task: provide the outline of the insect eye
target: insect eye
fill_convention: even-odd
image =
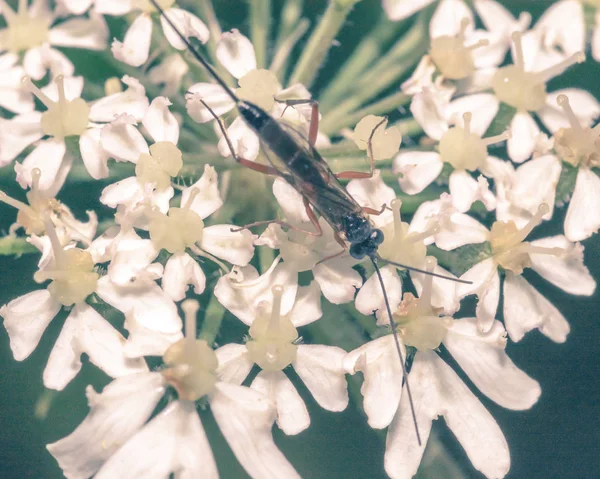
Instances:
[[[352,257],[356,259],[361,259],[365,257],[367,250],[367,248],[364,243],[355,243],[350,246],[349,252]]]
[[[375,245],[381,245],[384,240],[384,235],[382,231],[378,229],[374,229],[372,234],[370,240],[371,238],[371,242]]]

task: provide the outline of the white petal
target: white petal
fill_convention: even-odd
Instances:
[[[241,268],[234,268],[231,273],[220,278],[215,286],[213,293],[220,303],[245,324],[251,325],[255,318],[258,305],[262,302],[272,303],[273,294],[271,289],[277,285],[283,286],[284,290],[282,298],[281,315],[287,315],[293,307],[298,286],[297,281],[297,273],[280,264],[269,274],[259,276],[254,266],[248,266]]]
[[[539,206],[544,203],[550,206],[550,210],[548,214],[543,217],[548,221],[552,216],[555,200],[556,187],[561,173],[562,168],[560,160],[553,155],[545,155],[531,160],[525,163],[517,169],[513,178],[513,183],[510,192],[510,200],[515,204],[528,211],[533,215],[537,212]]]
[[[115,39],[112,44],[111,49],[113,54],[116,59],[134,67],[138,67],[145,63],[148,59],[152,30],[152,21],[149,15],[142,14],[136,18],[128,30],[122,43]]]
[[[143,359],[132,360],[125,357],[123,347],[126,339],[115,329],[98,313],[84,302],[75,306],[68,317],[54,347],[51,352],[43,377],[45,387],[57,390],[62,390],[78,372],[81,367],[80,357],[82,353],[87,354],[91,362],[113,378],[146,371],[148,369]]]
[[[549,254],[530,254],[533,269],[545,279],[564,291],[570,294],[587,296],[591,296],[594,292],[596,287],[596,282],[583,262],[583,247],[577,243],[571,243],[561,235],[536,240],[531,242],[532,245],[549,248],[560,248],[564,250],[563,256],[556,256]]]
[[[472,204],[477,198],[478,183],[469,173],[464,170],[455,170],[450,174],[449,183],[449,187],[453,202],[454,205],[459,212],[464,213],[470,209]]]
[[[596,15],[596,24],[593,29],[591,42],[592,56],[597,62],[600,61],[600,23],[598,20],[598,12]]]
[[[467,318],[452,322],[452,326],[448,331],[443,343],[474,384],[488,397],[503,407],[515,410],[521,410],[528,409],[536,403],[542,393],[539,384],[516,366],[505,352],[506,340],[506,333],[501,323],[496,321],[489,332],[484,334],[480,333],[477,327],[475,318]]]
[[[416,120],[423,129],[427,136],[435,140],[440,140],[443,135],[448,129],[448,123],[444,113],[448,105],[447,98],[439,92],[431,89],[427,89],[420,93],[418,93],[414,96],[410,106],[410,110]]]
[[[198,83],[191,86],[187,91],[192,94],[186,95],[186,110],[193,120],[200,123],[204,123],[215,120],[213,116],[199,100],[202,99],[213,111],[219,117],[234,108],[235,104],[230,97],[223,89],[220,85],[209,83]]]
[[[530,157],[534,150],[536,139],[540,132],[539,128],[529,113],[525,112],[517,112],[510,123],[511,137],[507,141],[507,145],[509,156],[514,162],[521,163]]]
[[[419,193],[432,183],[439,175],[443,168],[443,164],[438,153],[434,152],[412,152],[408,153],[401,153],[393,160],[393,173],[400,175],[398,181],[401,188],[404,193],[411,195]]]
[[[186,38],[195,37],[203,43],[207,42],[209,38],[209,31],[205,24],[196,16],[184,10],[177,8],[169,8],[167,14],[169,19]],[[187,46],[173,29],[167,21],[164,15],[160,19],[164,34],[171,46],[179,50],[186,50]]]
[[[163,97],[156,97],[150,105],[142,122],[148,132],[155,142],[170,142],[176,145],[179,138],[179,125],[175,117],[170,111],[168,107],[173,104],[167,98]]]
[[[173,254],[167,261],[161,283],[163,289],[173,301],[180,301],[184,299],[189,285],[193,285],[195,294],[200,294],[204,291],[206,284],[206,278],[198,263],[190,256],[186,253],[181,254]]]
[[[436,9],[434,14],[431,19],[429,26],[430,34],[431,38],[437,38],[445,35],[453,37],[457,35],[462,29],[462,22],[464,18],[469,21],[469,26],[467,30],[467,34],[471,33],[474,28],[474,17],[472,12],[462,0],[442,0]]]
[[[298,289],[294,305],[288,316],[288,318],[296,328],[302,326],[312,323],[322,317],[321,300],[321,291],[317,281],[313,281],[307,286],[300,286]]]
[[[346,355],[346,351],[334,346],[302,344],[298,346],[296,359],[292,365],[319,405],[325,409],[336,412],[344,410],[348,404],[348,392],[342,360]]]
[[[536,23],[535,29],[555,38],[552,46],[560,48],[562,54],[569,56],[585,50],[585,27],[583,7],[580,1],[574,0],[562,0],[551,5],[543,14]],[[566,23],[565,19],[570,19]]]
[[[460,302],[457,291],[457,283],[450,280],[433,277],[432,280],[431,303],[434,308],[442,308],[443,313],[447,315],[453,315],[460,307]],[[426,274],[411,271],[410,275],[419,296],[422,292]],[[434,273],[448,277],[453,278],[456,277],[448,271],[436,264],[434,269]]]
[[[250,71],[256,69],[256,59],[253,45],[249,40],[236,29],[233,29],[229,32],[224,32],[221,36],[217,43],[216,50],[216,56],[220,63],[236,78],[240,78]]]
[[[310,222],[302,197],[298,191],[282,178],[277,177],[273,183],[273,193],[281,209],[283,210],[285,219],[294,224],[306,223]]]
[[[89,19],[85,18],[73,18],[63,22],[58,25],[51,28],[49,34],[49,40],[50,44],[63,47],[72,47],[90,50],[104,50],[107,46],[108,28],[102,16],[101,15],[91,14]]]
[[[211,410],[221,431],[238,460],[250,476],[265,479],[279,479],[283,477],[293,479],[300,477],[276,446],[273,441],[271,430],[275,417],[275,411],[272,403],[267,397],[249,388],[225,383],[217,383],[217,389],[210,399]]]
[[[82,159],[87,170],[91,177],[97,180],[108,177],[109,171],[107,164],[108,156],[104,150],[100,139],[101,135],[101,128],[90,128],[81,135],[79,142],[80,151]]]
[[[531,19],[529,14],[529,20],[523,27],[523,29],[517,28],[517,22],[511,13],[501,4],[494,0],[475,0],[474,5],[476,10],[487,30],[500,33],[504,35],[510,35],[514,30],[521,31],[527,28]]]
[[[259,373],[251,384],[251,388],[269,397],[276,406],[277,412],[277,424],[284,433],[288,435],[294,435],[299,433],[308,428],[310,424],[310,418],[305,403],[292,383],[282,371],[268,372],[263,370]]]
[[[195,183],[182,191],[181,204],[186,205],[188,202],[189,196],[193,191],[195,195],[193,202],[188,207],[199,215],[203,220],[219,209],[223,204],[218,188],[218,176],[216,171],[211,165],[205,165],[202,177]]]
[[[384,324],[389,324],[389,319],[387,313],[382,289],[377,275],[373,273],[360,289],[355,300],[355,306],[358,311],[365,315],[369,316],[375,313],[379,323]],[[390,306],[393,311],[400,302],[402,297],[402,284],[395,266],[388,265],[380,268],[383,281]]]
[[[472,114],[472,119],[470,124],[471,132],[483,137],[497,114],[499,107],[499,102],[495,95],[484,93],[470,95],[464,96],[451,102],[446,109],[446,117],[449,122],[459,126],[464,127],[464,121],[462,115],[468,112]],[[462,1],[457,2],[462,4]]]
[[[0,308],[0,314],[4,319],[4,325],[10,338],[10,344],[15,360],[21,361],[27,358],[36,347],[45,329],[61,308],[60,303],[53,299],[47,289],[33,291],[15,299]]]
[[[333,304],[341,304],[349,302],[353,300],[357,289],[362,285],[362,279],[359,273],[352,268],[352,264],[347,258],[337,257],[320,263],[313,268],[313,272],[314,278],[318,283],[325,298]]]
[[[260,147],[260,143],[258,137],[242,118],[238,116],[227,129],[227,133],[237,156],[252,161],[254,161],[258,155]],[[221,137],[217,145],[219,153],[225,157],[231,156],[231,151],[224,137]],[[217,133],[221,136],[220,129]]]
[[[62,186],[70,169],[73,160],[72,156],[66,154],[66,146],[64,141],[55,139],[48,139],[40,142],[32,152],[24,159],[22,164],[16,163],[14,168],[17,175],[17,180],[22,187],[31,187],[32,183],[31,173],[33,169],[38,168],[41,172],[39,188],[50,196],[55,196]]]
[[[382,179],[380,170],[374,170],[372,178],[351,180],[347,185],[346,189],[351,195],[361,206],[379,210],[385,205],[389,206],[392,200],[395,199],[396,195],[393,189],[385,184]],[[393,221],[393,212],[390,210],[386,210],[382,214],[369,216],[375,226],[380,227]]]
[[[457,284],[457,294],[462,298],[471,294],[476,294],[478,298],[478,302],[476,311],[479,327],[481,332],[487,332],[492,327],[498,305],[500,293],[500,279],[497,270],[497,266],[493,259],[489,258],[475,265],[461,276],[460,279],[473,282],[469,285],[463,284]]]
[[[125,314],[132,313],[137,321],[149,329],[165,333],[178,333],[182,327],[182,321],[178,315],[176,306],[160,287],[154,283],[144,288],[129,289],[115,285],[107,275],[98,280],[97,294],[106,302]]]
[[[562,128],[569,128],[570,124],[567,117],[562,109],[558,106],[557,99],[560,94],[565,95],[569,98],[569,103],[578,120],[583,127],[591,126],[592,122],[600,116],[600,103],[596,100],[594,96],[587,91],[575,88],[566,88],[548,94],[545,107],[537,112],[544,125],[553,133]]]
[[[565,236],[572,241],[580,241],[588,238],[598,231],[600,227],[600,196],[598,193],[600,190],[600,177],[590,169],[585,167],[580,167],[578,171],[574,191],[568,207],[564,225]]]
[[[433,0],[383,0],[383,7],[389,19],[396,21],[407,18],[433,2]]]
[[[97,122],[110,122],[124,114],[134,118],[127,123],[135,125],[135,121],[141,121],[148,110],[149,103],[144,86],[136,79],[125,74],[121,80],[127,87],[125,91],[106,96],[88,104],[90,107],[90,120]]]
[[[230,230],[237,228],[235,225],[214,225],[204,229],[201,245],[201,248],[212,254],[233,264],[242,266],[247,265],[254,255],[254,241],[257,237],[246,229],[234,232]]]
[[[115,380],[107,386],[101,394],[96,393],[89,385],[86,391],[91,409],[84,421],[68,436],[46,447],[58,462],[65,475],[72,479],[86,479],[93,475],[109,457],[140,428],[150,416],[165,390],[164,381],[160,373],[153,372],[130,375]]]
[[[94,4],[95,10],[99,13],[110,15],[119,16],[124,15],[130,12],[133,7],[133,0],[95,0]]]
[[[125,115],[121,115],[111,123],[103,127],[101,133],[101,141],[106,152],[118,161],[127,161],[137,163],[140,154],[149,152],[147,144],[142,135],[135,126],[135,119],[131,116]]]
[[[126,357],[131,358],[139,358],[145,356],[162,356],[170,346],[183,338],[181,330],[173,332],[164,332],[151,329],[145,326],[137,320],[133,313],[127,314],[124,324],[124,328],[129,332],[127,340],[124,346],[124,352]]]
[[[429,432],[432,419],[436,418],[438,414],[443,416],[449,428],[460,442],[475,468],[489,478],[503,478],[510,468],[510,458],[507,443],[495,420],[476,397],[460,379],[456,373],[434,353],[435,352],[417,352],[410,376],[417,417],[421,433]],[[402,397],[398,414],[388,433],[385,460],[386,472],[393,477],[410,477],[416,472],[424,447],[419,448],[413,430],[412,418],[406,397]]]
[[[46,75],[46,71],[49,70],[51,77],[54,78],[59,75],[64,75],[67,79],[74,74],[74,66],[68,58],[61,52],[56,49],[50,47],[49,44],[45,44],[37,48],[32,48],[26,51],[23,61],[23,65],[26,75],[30,77],[34,80],[40,80]]]
[[[250,372],[254,364],[248,357],[247,353],[247,349],[245,345],[230,343],[215,350],[218,360],[217,375],[221,381],[227,382],[240,385],[246,378]]]
[[[347,373],[354,374],[359,371],[363,373],[364,381],[361,390],[364,400],[364,408],[370,427],[379,429],[387,427],[393,419],[399,404],[402,391],[402,369],[394,343],[393,336],[390,334],[369,342],[346,355],[343,360],[343,366]],[[401,342],[403,357],[406,357],[404,346]]]
[[[101,479],[126,478],[134,479],[143,477],[150,478],[170,477],[170,473],[182,478],[218,478],[219,476],[210,445],[203,428],[194,403],[186,401],[175,401],[170,404],[122,446],[104,465],[94,478]]]
[[[507,331],[512,341],[517,342],[521,340],[527,332],[537,329],[552,340],[561,343],[565,341],[570,330],[569,324],[562,314],[542,295],[521,276],[507,273],[504,285],[504,320]]]

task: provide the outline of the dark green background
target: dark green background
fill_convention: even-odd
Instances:
[[[509,478],[587,478],[600,477],[599,381],[600,325],[597,312],[600,305],[600,294],[586,299],[570,296],[537,279],[533,273],[525,275],[560,309],[570,322],[572,328],[567,343],[560,345],[554,344],[538,333],[531,333],[519,344],[508,346],[509,354],[517,364],[541,383],[543,395],[533,409],[525,412],[506,411],[487,400],[482,399],[502,427],[511,448],[512,466]],[[57,317],[47,331],[36,351],[22,363],[13,361],[5,329],[0,329],[0,478],[50,478],[61,477],[59,468],[43,446],[71,432],[86,414],[85,386],[90,382],[101,387],[107,380],[93,368],[85,363],[83,372],[54,400],[46,421],[36,420],[33,415],[34,407],[43,390],[41,375],[51,347],[58,334],[64,317]],[[309,430],[295,437],[285,437],[277,430],[275,434],[280,447],[305,478],[383,478],[383,436],[369,429],[363,415],[357,412],[353,404],[343,413],[333,414],[322,410],[304,393],[313,422]],[[18,259],[4,258],[0,261],[0,305],[37,287],[31,278],[38,257],[29,255]],[[334,70],[375,20],[379,0],[364,0],[353,12],[340,38],[341,46],[332,49],[326,68]],[[600,98],[599,66],[592,61],[572,69],[549,85],[549,90],[574,85],[587,89]],[[222,478],[245,477],[217,430],[209,414],[202,414],[202,420],[210,435]],[[216,0],[217,12],[224,29],[236,27],[245,32],[245,9],[241,0]],[[433,428],[444,437],[451,452],[464,467],[464,477],[480,477],[473,470],[460,448],[453,440],[442,421],[438,421]],[[102,185],[79,185],[68,197],[78,199],[76,213],[95,206],[93,201]],[[584,243],[586,262],[594,277],[600,278],[600,241],[594,237]],[[537,15],[551,2],[504,1],[505,5],[516,11],[526,9]],[[551,224],[546,224],[535,233],[537,237],[561,233],[564,211],[559,210]],[[6,230],[14,218],[14,210],[0,204],[0,227]],[[323,10],[323,0],[306,0],[307,15],[310,19]],[[91,62],[90,73],[101,77],[111,74]],[[4,182],[1,188],[20,197],[18,187]]]

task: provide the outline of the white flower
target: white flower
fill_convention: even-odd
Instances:
[[[139,2],[114,0],[95,0],[95,10],[99,13],[110,15],[125,15],[131,12],[140,11],[140,13],[126,32],[123,42],[114,39],[111,49],[115,58],[128,64],[137,67],[143,65],[148,60],[152,35],[152,20],[151,16],[156,10],[150,1],[143,1]],[[174,0],[167,0],[160,3],[164,11],[164,16],[161,16],[160,20],[164,35],[171,46],[178,50],[186,50],[187,46],[168,23],[165,16],[169,19],[186,38],[195,37],[203,43],[207,43],[209,36],[209,31],[205,24],[196,16],[183,9],[173,8]]]
[[[91,14],[89,18],[74,18],[55,23],[59,16],[59,9],[50,11],[45,1],[36,0],[29,8],[26,1],[20,1],[18,12],[14,11],[6,2],[2,1],[2,13],[7,26],[0,30],[0,51],[7,51],[14,54],[24,53],[23,66],[27,75],[36,80],[41,80],[49,69],[53,77],[61,74],[69,76],[73,74],[74,68],[72,64],[64,54],[53,47],[59,47],[80,48],[92,50],[104,50],[107,45],[108,28],[101,15]]]
[[[101,141],[101,131],[102,123],[111,121],[118,115],[125,113],[138,117],[143,116],[148,104],[144,89],[136,79],[125,76],[122,81],[129,86],[127,91],[111,95],[89,103],[80,98],[83,87],[83,78],[58,76],[52,84],[39,90],[29,79],[25,84],[26,88],[35,94],[48,109],[44,113],[32,112],[17,116],[5,123],[7,128],[0,133],[0,140],[6,147],[0,155],[0,161],[2,165],[8,164],[28,146],[45,137],[24,160],[22,164],[16,163],[17,181],[24,187],[32,185],[32,170],[39,169],[41,173],[40,189],[52,195],[57,193],[64,182],[73,162],[73,156],[67,152],[66,137],[78,137],[81,157],[87,170],[95,180],[108,176],[107,160],[109,156]]]
[[[503,477],[508,471],[510,463],[507,443],[494,419],[458,376],[434,351],[443,343],[467,375],[481,391],[500,405],[515,410],[528,409],[536,402],[540,394],[539,384],[516,367],[504,352],[506,341],[505,332],[500,322],[495,322],[493,330],[482,336],[477,329],[475,317],[456,320],[449,317],[439,317],[439,311],[430,305],[432,277],[428,277],[419,300],[407,292],[394,317],[404,356],[406,356],[405,344],[417,349],[408,378],[416,414],[416,420],[422,444],[418,444],[408,397],[402,385],[402,370],[392,336],[387,335],[368,343],[349,353],[344,360],[344,366],[351,375],[361,370],[365,378],[361,391],[364,397],[364,407],[371,427],[383,428],[389,425],[386,442],[385,469],[391,478],[410,478],[415,474],[422,457],[433,420],[442,415],[465,450],[475,468],[490,478]]]
[[[32,111],[34,108],[33,98],[29,92],[23,90],[21,80],[25,74],[24,68],[18,64],[19,57],[13,53],[0,54],[0,106],[14,113],[20,114]]]
[[[462,212],[468,211],[474,201],[480,199],[490,211],[495,208],[495,198],[487,187],[487,183],[475,180],[469,173],[479,171],[489,178],[493,178],[502,171],[502,161],[487,154],[488,145],[506,140],[509,136],[508,132],[489,138],[482,138],[498,111],[498,102],[491,94],[477,94],[466,96],[448,103],[447,98],[441,97],[434,91],[427,90],[414,96],[411,106],[412,112],[429,137],[438,141],[438,151],[425,152],[417,151],[397,154],[393,164],[394,172],[400,175],[398,181],[403,191],[408,194],[418,194],[438,177],[445,162],[454,167],[448,182],[455,208]]]
[[[246,298],[256,305],[239,318],[250,327],[248,341],[243,345],[227,344],[216,351],[219,362],[218,374],[221,380],[240,384],[246,378],[254,363],[261,367],[261,371],[253,381],[250,387],[270,397],[277,409],[277,424],[287,434],[297,434],[309,426],[310,420],[306,406],[298,392],[283,371],[290,364],[303,381],[317,402],[324,408],[331,411],[341,411],[348,405],[348,395],[341,361],[346,352],[336,346],[296,344],[299,339],[296,327],[314,322],[321,317],[320,290],[314,281],[310,286],[298,288],[295,304],[288,313],[282,314],[283,287],[274,283],[271,297],[256,304],[256,298],[249,297],[243,289],[238,295],[236,289],[246,288],[244,283],[224,285],[215,287],[215,295],[224,306],[235,314],[239,307],[239,299]],[[263,291],[267,285],[273,284],[273,273],[248,281],[256,283],[253,290],[264,297]],[[262,282],[260,291],[256,286]],[[228,283],[225,278],[218,281]]]

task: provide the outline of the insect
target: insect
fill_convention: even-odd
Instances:
[[[315,211],[329,223],[339,244],[355,259],[360,260],[366,257],[371,260],[379,281],[402,370],[410,405],[418,443],[421,443],[406,367],[379,265],[379,260],[407,269],[454,281],[465,282],[456,279],[383,259],[378,255],[378,248],[384,240],[383,232],[372,225],[368,215],[381,213],[379,211],[361,207],[338,180],[342,178],[367,178],[373,176],[374,160],[371,143],[373,135],[383,120],[374,128],[368,142],[368,148],[371,169],[370,173],[344,172],[335,175],[314,146],[318,131],[318,104],[311,100],[297,100],[285,101],[288,106],[311,102],[312,111],[308,140],[295,130],[278,121],[258,106],[238,98],[216,71],[203,57],[167,16],[156,0],[149,0],[185,44],[192,55],[208,72],[234,102],[241,117],[279,161],[275,161],[268,156],[271,165],[262,165],[237,156],[222,124],[208,105],[200,99],[202,103],[218,122],[234,158],[240,164],[265,174],[281,176],[301,194],[308,216],[316,231],[304,231],[315,236],[322,234]],[[284,221],[275,220],[248,224],[245,228],[270,223],[275,223],[294,228]]]

